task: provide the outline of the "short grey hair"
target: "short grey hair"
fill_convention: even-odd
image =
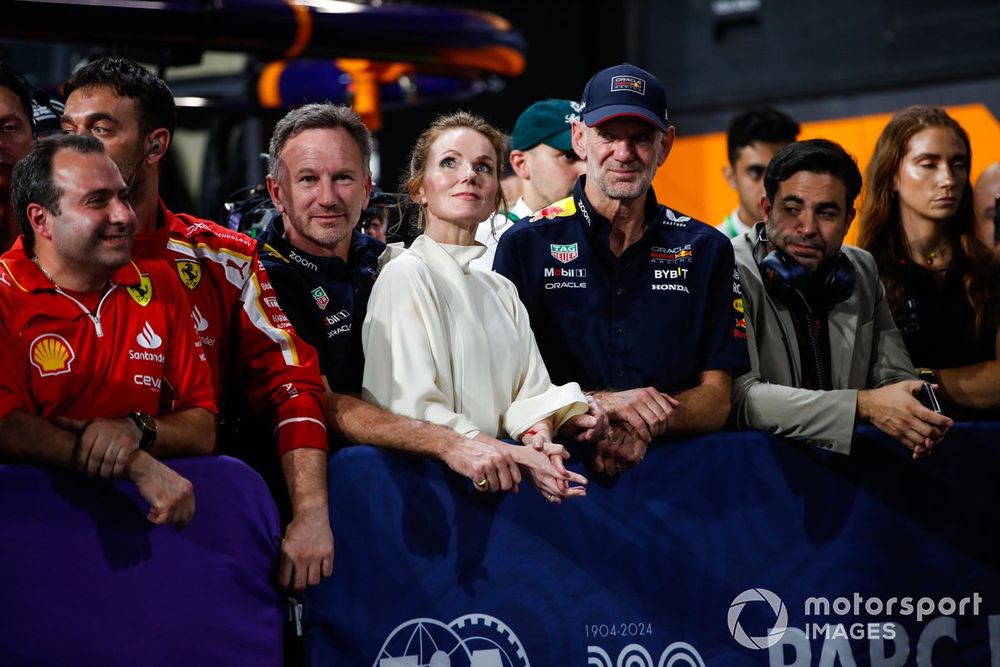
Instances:
[[[281,154],[287,142],[303,131],[311,129],[329,129],[344,128],[354,140],[360,150],[366,174],[370,173],[370,162],[373,149],[372,135],[358,114],[348,106],[327,104],[308,104],[290,111],[276,124],[269,145],[269,176],[278,180],[282,166]]]

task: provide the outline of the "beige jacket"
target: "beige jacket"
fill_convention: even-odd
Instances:
[[[754,252],[762,224],[754,228],[733,240],[743,296],[751,371],[735,379],[733,385],[734,417],[738,427],[759,429],[778,435],[801,440],[842,453],[849,453],[855,422],[858,390],[877,387],[916,377],[909,357],[884,298],[884,292],[873,257],[868,252],[846,245],[842,250],[857,270],[857,281],[852,297],[834,307],[829,316],[832,391],[803,390],[800,352],[792,317],[786,305],[765,292],[757,262],[763,256],[764,243]]]

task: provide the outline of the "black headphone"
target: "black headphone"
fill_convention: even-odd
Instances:
[[[813,277],[808,269],[779,249],[775,248],[758,261],[758,266],[765,289],[788,305],[794,307],[801,303],[811,312],[811,307],[805,297]],[[824,306],[831,307],[849,298],[853,293],[857,278],[856,268],[842,251],[838,251],[831,264],[823,269],[826,275],[818,286],[817,296],[821,299]],[[765,230],[761,227],[757,243],[768,241]]]

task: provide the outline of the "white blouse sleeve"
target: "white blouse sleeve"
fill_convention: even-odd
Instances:
[[[429,272],[418,258],[402,256],[386,265],[374,286],[363,327],[362,338],[365,360],[363,379],[363,398],[397,414],[445,426],[467,437],[475,437],[480,429],[466,416],[454,411],[454,389],[451,385],[450,352],[443,343],[446,339],[441,321],[441,311]]]
[[[553,385],[539,351],[531,328],[527,311],[517,295],[514,285],[504,280],[498,288],[502,295],[504,302],[510,310],[518,332],[518,345],[512,348],[512,353],[518,354],[521,361],[520,375],[513,401],[503,416],[504,428],[513,439],[519,440],[522,433],[535,424],[550,417],[554,417],[554,431],[570,418],[588,411],[587,401],[578,383],[572,382],[562,385]]]

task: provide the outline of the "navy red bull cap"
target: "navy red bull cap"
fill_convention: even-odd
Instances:
[[[594,126],[616,117],[630,116],[643,118],[665,132],[668,128],[666,121],[668,117],[665,90],[657,78],[647,71],[626,62],[603,70],[594,75],[585,86],[581,101],[583,122],[588,126]]]

